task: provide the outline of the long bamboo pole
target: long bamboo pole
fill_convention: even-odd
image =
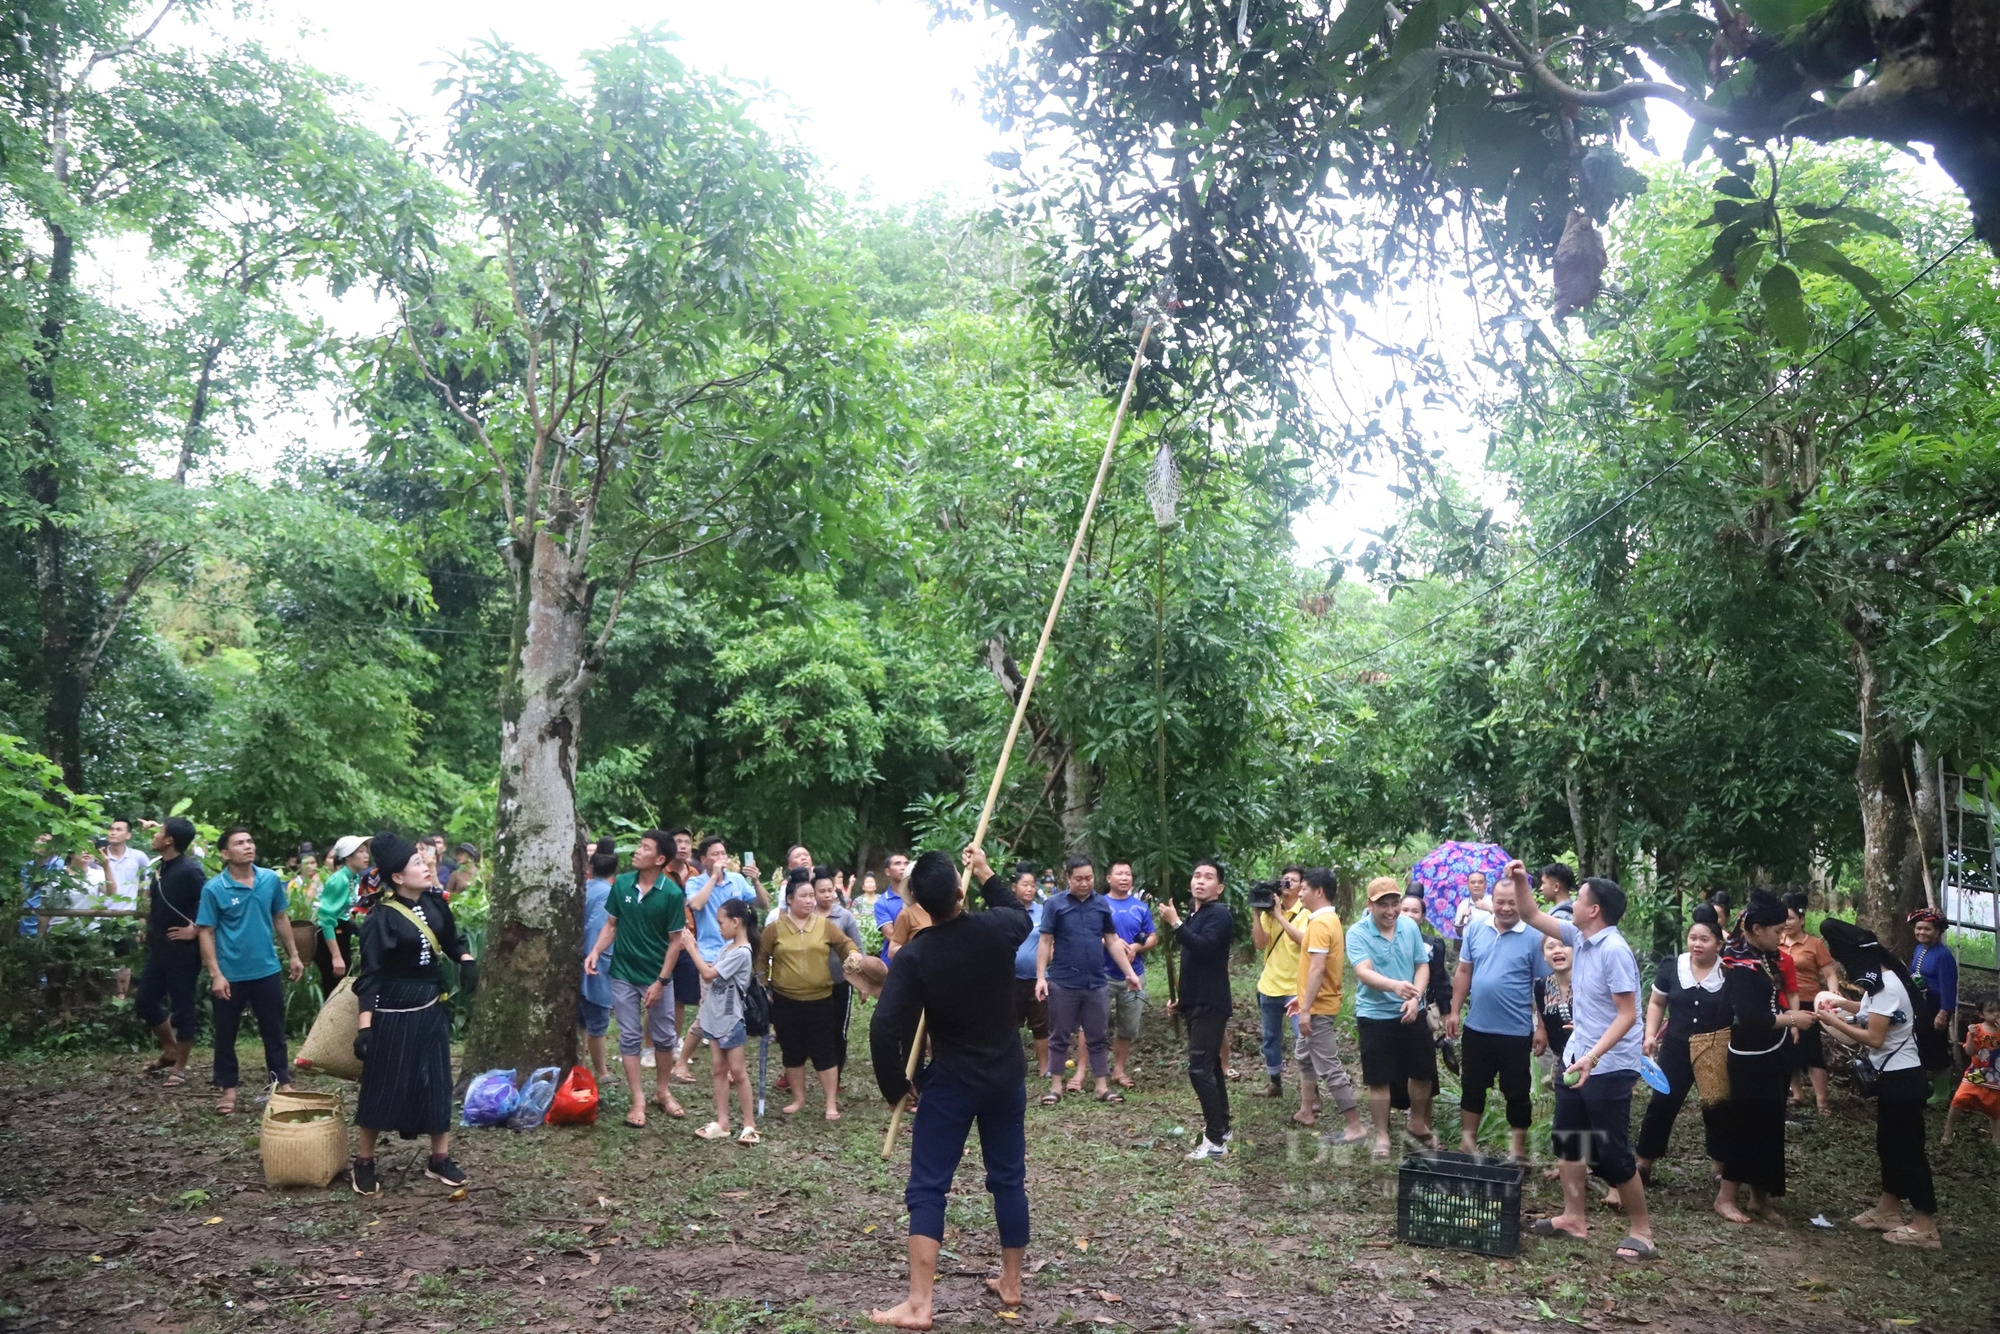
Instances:
[[[1149,320],[1142,330],[1100,462],[1071,547],[1019,695],[978,821],[972,846],[982,847],[1045,655],[1111,466],[1153,327]],[[906,1079],[914,1079],[925,1037],[928,1016],[920,1014],[906,1066]],[[891,1157],[908,1095],[895,1105],[882,1148],[883,1159]],[[962,884],[962,893],[970,893],[969,869]]]

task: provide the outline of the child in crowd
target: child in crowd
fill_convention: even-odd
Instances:
[[[1996,1147],[2000,1147],[2000,995],[1988,995],[1980,1003],[1981,1022],[1967,1029],[1963,1043],[1968,1062],[1960,1085],[1950,1103],[1941,1140],[1942,1146],[1953,1143],[1955,1122],[1961,1111],[1981,1114],[1988,1118],[1991,1137]]]
[[[731,1085],[736,1088],[744,1124],[736,1142],[749,1146],[762,1142],[755,1125],[755,1096],[747,1070],[745,1006],[759,935],[752,904],[742,900],[728,900],[720,906],[715,920],[725,945],[712,966],[701,958],[690,928],[683,933],[684,942],[705,985],[697,1021],[710,1049],[716,1118],[695,1133],[706,1141],[730,1138],[728,1098]]]

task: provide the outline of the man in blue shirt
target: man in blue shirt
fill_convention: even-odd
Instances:
[[[1491,921],[1476,922],[1466,934],[1453,981],[1447,1033],[1456,1039],[1464,1022],[1461,1104],[1462,1152],[1476,1153],[1478,1129],[1486,1106],[1488,1088],[1497,1081],[1506,1105],[1513,1159],[1527,1161],[1527,1131],[1532,1121],[1530,1062],[1534,1028],[1533,980],[1551,973],[1542,951],[1543,937],[1521,921],[1516,887],[1505,878],[1491,889]],[[1464,1017],[1468,996],[1472,1005],[1469,1019]]]
[[[218,844],[226,868],[204,885],[196,921],[201,957],[210,974],[215,1043],[213,1084],[222,1091],[215,1110],[224,1115],[234,1112],[240,1078],[236,1050],[237,1033],[245,1007],[252,1011],[264,1049],[267,1079],[289,1092],[291,1081],[284,1023],[285,998],[276,947],[282,943],[292,981],[297,981],[305,971],[291,931],[287,896],[277,872],[256,865],[256,846],[248,827],[238,825],[225,830]]]
[[[1110,1092],[1108,1080],[1108,1037],[1109,997],[1104,962],[1108,956],[1124,976],[1126,990],[1139,991],[1143,985],[1131,966],[1126,945],[1116,932],[1108,901],[1095,891],[1094,869],[1088,858],[1073,855],[1065,861],[1068,891],[1051,899],[1043,911],[1037,960],[1036,997],[1049,1003],[1050,1044],[1048,1061],[1052,1087],[1041,1101],[1044,1106],[1056,1105],[1063,1090],[1063,1074],[1076,1030],[1083,1028],[1097,1101],[1122,1103],[1122,1094]]]
[[[885,867],[886,888],[877,898],[875,908],[875,923],[883,941],[879,956],[886,964],[890,959],[888,939],[892,925],[905,907],[904,889],[910,869],[910,860],[903,852],[890,852]]]
[[[1132,970],[1143,979],[1145,968],[1143,955],[1158,945],[1158,936],[1151,909],[1145,901],[1133,894],[1134,874],[1131,862],[1122,859],[1111,862],[1107,869],[1107,903],[1111,910],[1114,929],[1126,946]],[[1146,998],[1144,990],[1111,989],[1112,1067],[1110,1078],[1118,1087],[1130,1089],[1134,1084],[1125,1070],[1131,1049],[1141,1032]],[[1108,984],[1122,976],[1116,960],[1106,951],[1103,965]]]
[[[1657,1257],[1644,1187],[1629,1142],[1631,1097],[1642,1057],[1637,1008],[1639,971],[1635,955],[1617,928],[1627,906],[1626,894],[1615,881],[1598,877],[1585,878],[1568,919],[1532,906],[1526,868],[1516,860],[1507,869],[1528,926],[1567,945],[1572,952],[1571,977],[1572,1030],[1567,1049],[1559,1059],[1566,1069],[1557,1086],[1551,1144],[1558,1158],[1564,1201],[1563,1212],[1533,1225],[1539,1235],[1560,1233],[1580,1239],[1588,1234],[1588,1174],[1593,1171],[1617,1192],[1627,1223],[1627,1235],[1615,1250],[1620,1259],[1639,1260]]]
[[[1390,1116],[1393,1086],[1406,1087],[1410,1105],[1407,1134],[1425,1148],[1437,1146],[1431,1123],[1431,1101],[1436,1082],[1435,1046],[1423,1012],[1431,954],[1414,922],[1402,913],[1403,890],[1396,880],[1379,876],[1368,884],[1368,912],[1348,930],[1345,946],[1358,981],[1355,1013],[1364,1084],[1367,1088],[1374,1134],[1371,1155],[1379,1161],[1390,1157]]]
[[[1042,906],[1038,901],[1039,884],[1034,866],[1024,862],[1016,866],[1012,888],[1017,902],[1030,914],[1031,931],[1016,950],[1014,968],[1014,995],[1017,1024],[1027,1027],[1033,1041],[1036,1058],[1035,1072],[1046,1076],[1049,1039],[1047,1002],[1036,995],[1037,958],[1039,949]]]
[[[585,1035],[587,1049],[595,1077],[601,1087],[608,1079],[607,1035],[612,1012],[612,995],[607,961],[616,949],[614,945],[600,956],[601,967],[598,973],[582,972],[578,1022]],[[590,858],[589,876],[585,885],[583,948],[585,954],[602,933],[607,916],[613,878],[618,873],[618,858],[609,838],[602,840]]]
[[[704,870],[686,883],[686,909],[703,961],[713,965],[725,946],[716,917],[723,903],[733,900],[756,904],[760,908],[768,906],[768,895],[728,867],[729,854],[725,840],[715,835],[702,840],[696,851]],[[681,1025],[687,1006],[700,1006],[703,985],[691,959],[684,956],[676,965],[674,984],[676,1032],[683,1035],[670,1075],[677,1082],[694,1083],[688,1060],[703,1045],[698,1023],[693,1032]]]

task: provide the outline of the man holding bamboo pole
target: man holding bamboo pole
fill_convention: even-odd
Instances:
[[[987,1189],[993,1196],[1002,1249],[1002,1274],[987,1284],[1007,1307],[1019,1305],[1029,1219],[1025,1180],[1025,1071],[1014,1008],[1014,957],[1031,930],[1030,916],[976,845],[965,850],[970,883],[979,884],[985,911],[967,912],[960,905],[960,877],[946,855],[932,850],[919,857],[908,877],[908,893],[934,922],[899,951],[870,1025],[871,1054],[879,1087],[891,1105],[917,1098],[906,1205],[910,1213],[908,1300],[892,1309],[871,1312],[875,1324],[927,1331],[932,1325],[932,1295],[949,1191],[974,1121],[978,1122]],[[930,1043],[931,1063],[910,1079],[911,1052],[921,1044],[920,1015]]]

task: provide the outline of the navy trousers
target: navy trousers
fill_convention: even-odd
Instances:
[[[1025,1184],[1025,1087],[1020,1083],[990,1091],[975,1089],[948,1070],[934,1069],[922,1088],[913,1128],[910,1176],[904,1199],[910,1214],[910,1234],[943,1241],[946,1202],[972,1126],[977,1121],[986,1176],[986,1187],[993,1199],[1002,1248],[1025,1248],[1029,1238],[1029,1212]]]

